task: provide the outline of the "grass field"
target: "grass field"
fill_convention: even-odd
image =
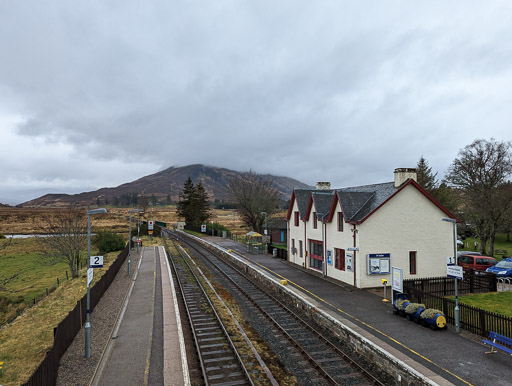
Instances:
[[[86,292],[86,268],[84,268],[77,279],[61,281],[61,285],[53,292],[46,296],[33,307],[25,309],[22,315],[11,323],[0,327],[0,362],[3,362],[3,373],[0,377],[0,385],[18,385],[27,380],[42,360],[46,352],[53,345],[53,328],[75,307],[76,303]],[[38,263],[38,244],[36,238],[13,240],[13,245],[3,250],[0,259],[0,277],[5,277],[5,272],[13,272],[18,269],[22,270],[18,277],[7,284],[7,290],[0,293],[6,296],[20,296],[29,300],[43,291],[47,286],[56,284],[57,271],[65,278],[65,272],[67,265],[47,267]],[[95,269],[93,284],[100,278],[120,252],[112,252],[104,256],[104,268]],[[13,255],[14,251],[18,249],[24,251],[18,255]]]
[[[45,216],[66,209],[58,208],[30,208],[0,207],[0,233],[5,235],[14,234],[41,234],[41,224]],[[92,224],[92,230],[105,229],[115,231],[115,232],[128,234],[129,224],[129,210],[134,208],[113,208],[107,207],[107,214],[95,215]],[[170,206],[166,207],[156,207],[141,216],[141,220],[145,221],[150,219],[164,222],[170,225],[174,224],[178,219],[177,212],[175,206]],[[214,209],[212,220],[225,226],[231,230],[235,229],[239,232],[244,232],[240,217],[232,210],[228,210]],[[137,215],[132,213],[132,227],[136,226]]]
[[[494,248],[497,249],[502,249],[506,250],[505,256],[512,256],[512,241],[507,241],[507,236],[504,234],[497,234],[496,236]],[[458,250],[467,250],[474,251],[474,246],[475,238],[469,237],[462,241],[465,243],[465,247],[459,247]],[[499,261],[503,256],[495,254],[494,258],[495,256]],[[476,239],[479,247],[480,245],[480,239]],[[487,253],[489,252],[487,248]]]
[[[468,305],[506,316],[512,317],[512,292],[492,292],[494,293],[472,294],[464,295],[459,297],[459,302]]]
[[[46,295],[46,289],[50,292],[66,280],[66,271],[70,269],[66,263],[60,263],[53,265],[46,264],[42,257],[45,249],[39,238],[29,238],[25,239],[0,239],[0,326],[13,318],[24,309]]]

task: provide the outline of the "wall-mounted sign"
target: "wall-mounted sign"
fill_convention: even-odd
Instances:
[[[327,250],[327,263],[332,266],[333,262],[332,264],[332,250]]]
[[[346,270],[352,272],[353,270],[353,254],[349,253],[346,253]]]
[[[386,274],[390,274],[390,261],[391,253],[378,253],[374,254],[367,254],[367,272],[369,275]]]

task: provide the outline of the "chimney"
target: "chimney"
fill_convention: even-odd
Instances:
[[[331,189],[330,184],[330,182],[317,182],[316,185],[316,190],[329,190]]]
[[[394,186],[397,187],[401,186],[401,185],[409,179],[414,179],[412,180],[417,181],[417,172],[415,168],[398,168],[394,170]]]

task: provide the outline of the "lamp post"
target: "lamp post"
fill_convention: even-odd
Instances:
[[[269,254],[268,253],[267,238],[267,212],[263,211],[260,213],[263,214],[265,218],[265,255]]]
[[[90,289],[89,274],[87,274],[87,286],[86,309],[86,313],[85,336],[85,357],[90,359],[91,353],[91,335],[90,312]],[[90,260],[91,238],[91,215],[96,214],[106,213],[108,211],[104,208],[97,208],[99,209],[89,210],[86,212],[88,217],[88,245],[87,266],[89,272],[90,266]]]
[[[454,278],[455,282],[455,311],[454,309],[455,315],[455,321],[456,333],[459,333],[460,329],[460,311],[458,303],[458,287],[457,278]],[[448,222],[452,223],[453,227],[453,240],[454,256],[455,264],[458,264],[457,259],[457,246],[456,225],[456,221],[455,219],[447,218],[442,218],[442,221]]]
[[[131,225],[131,215],[133,214],[131,213],[143,211],[140,209],[133,209],[129,211],[129,245],[128,264],[128,276],[130,276],[131,268]]]

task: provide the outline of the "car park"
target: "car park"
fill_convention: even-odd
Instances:
[[[505,258],[494,266],[487,268],[486,272],[495,274],[496,276],[501,277],[512,277],[512,258]]]
[[[459,265],[463,267],[463,270],[471,272],[479,273],[485,271],[492,266],[497,265],[498,261],[492,257],[485,256],[471,255],[460,255],[460,261]]]

